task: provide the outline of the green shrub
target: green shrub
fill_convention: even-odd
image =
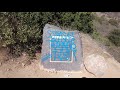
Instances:
[[[91,33],[92,38],[98,41],[106,46],[110,46],[113,45],[107,37],[103,36],[98,32],[96,31],[98,30],[94,30],[92,34]]]
[[[41,49],[42,40],[43,28],[47,22],[48,23],[55,25],[59,25],[65,27],[69,27],[73,29],[78,29],[76,30],[82,31],[85,33],[91,33],[93,32],[92,23],[93,16],[92,15],[90,12],[1,12],[0,15],[0,37],[2,37],[2,42],[3,46],[10,48],[10,53],[14,55],[15,56],[20,56],[22,52],[27,52],[30,56],[34,56],[37,49],[38,50],[40,51]]]
[[[120,46],[120,30],[116,29],[114,30],[111,32],[110,33],[109,37],[108,35],[109,40],[117,46]]]
[[[15,56],[20,56],[22,52],[30,52],[28,53],[34,52],[41,47],[40,45],[41,41],[41,37],[42,33],[41,34],[40,24],[38,23],[39,17],[38,19],[39,14],[38,16],[39,13],[31,13],[27,12],[25,13],[19,12],[21,13],[12,12],[10,12],[5,13],[0,13],[0,19],[1,17],[0,23],[1,27],[0,28],[0,32],[2,33],[0,33],[3,39],[2,38],[3,42],[4,40],[3,45],[6,46],[10,48],[10,53],[14,55]],[[36,47],[35,48],[31,50],[32,47]]]

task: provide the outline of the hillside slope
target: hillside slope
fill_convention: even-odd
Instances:
[[[108,66],[107,70],[105,71],[104,75],[100,76],[95,76],[89,72],[83,67],[83,70],[78,72],[71,72],[59,71],[48,70],[44,69],[40,63],[39,58],[40,60],[40,53],[37,53],[37,60],[35,60],[30,63],[28,60],[27,56],[25,54],[22,56],[16,59],[17,60],[12,59],[4,61],[2,59],[5,59],[2,56],[3,56],[2,50],[0,53],[0,57],[2,57],[1,59],[0,60],[1,64],[0,65],[0,78],[79,78],[84,77],[91,78],[102,77],[100,78],[108,77],[117,78],[115,77],[120,77],[120,63],[119,63],[109,54],[94,41],[89,35],[81,33],[80,35],[81,35],[83,50],[83,57],[84,61],[88,56],[95,54],[96,54],[104,58]],[[5,52],[4,55],[5,57]],[[92,59],[91,60],[92,62]]]
[[[95,14],[95,19],[93,23],[94,26],[97,31],[100,35],[100,37],[98,38],[102,39],[102,42],[99,43],[105,42],[107,44],[103,44],[103,46],[107,51],[108,52],[112,55],[113,55],[115,59],[119,62],[120,62],[120,46],[116,46],[112,44],[113,45],[109,45],[110,41],[109,43],[107,36],[108,37],[112,31],[116,30],[120,30],[120,12],[95,12],[94,16]]]

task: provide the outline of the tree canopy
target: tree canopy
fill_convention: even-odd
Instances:
[[[55,25],[59,24],[61,26],[66,27],[70,27],[71,29],[75,29],[81,31],[82,31],[85,33],[92,33],[93,31],[93,27],[92,22],[93,18],[91,12],[0,12],[0,41],[2,44],[2,46],[7,47],[10,49],[10,53],[16,56],[19,56],[23,53],[21,52],[26,52],[30,55],[34,55],[36,51],[37,50],[41,50],[42,40],[42,38],[43,28],[46,23],[49,23]]]

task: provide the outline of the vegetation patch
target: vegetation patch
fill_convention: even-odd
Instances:
[[[111,42],[117,46],[120,46],[120,30],[118,29],[116,29],[111,32],[110,33],[108,37],[108,38]]]
[[[119,24],[117,20],[113,19],[110,19],[109,22],[111,25],[118,27],[118,23]]]
[[[113,44],[111,42],[107,37],[103,36],[98,32],[96,31],[98,30],[93,30],[95,31],[91,34],[92,38],[100,42],[101,43],[102,43],[106,46],[111,46]]]
[[[24,52],[28,53],[31,57],[35,56],[36,51],[41,51],[42,40],[43,28],[45,25],[47,23],[55,25],[59,25],[65,27],[71,28],[72,29],[76,29],[85,33],[92,33],[93,31],[93,25],[92,23],[93,17],[91,13],[92,12],[0,12],[0,41],[2,42],[2,46],[7,47],[10,49],[10,53],[14,56],[19,56]]]

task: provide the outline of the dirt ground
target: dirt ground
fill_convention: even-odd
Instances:
[[[57,71],[52,70],[48,70],[42,67],[42,65],[40,63],[40,53],[37,53],[37,59],[30,61],[29,61],[28,57],[24,54],[20,57],[16,59],[12,59],[8,60],[7,57],[8,56],[5,51],[6,50],[1,50],[0,53],[0,78],[80,78],[84,77],[89,78],[119,78],[120,76],[120,63],[119,63],[108,53],[95,42],[89,35],[81,33],[82,42],[83,50],[83,59],[84,59],[88,56],[94,54],[98,54],[102,56],[106,59],[108,66],[109,67],[103,76],[99,77],[97,77],[87,71],[83,67],[83,70],[76,72]]]

